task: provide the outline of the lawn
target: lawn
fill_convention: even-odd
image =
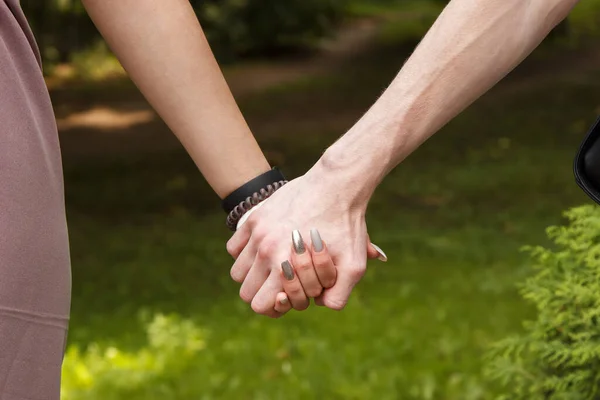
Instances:
[[[595,118],[600,73],[580,70],[560,54],[573,50],[544,48],[532,61],[449,125],[391,173],[373,197],[367,218],[372,239],[388,253],[389,263],[372,262],[344,312],[336,312],[316,307],[275,320],[257,316],[237,297],[238,285],[229,279],[230,259],[223,246],[229,235],[217,200],[184,152],[176,151],[107,162],[64,160],[73,267],[73,302],[69,352],[65,361],[64,400],[209,399],[489,399],[502,391],[482,378],[483,356],[489,344],[521,329],[522,321],[534,315],[514,286],[531,272],[522,244],[547,244],[544,228],[560,222],[561,211],[589,201],[575,185],[571,169],[572,159],[587,127]],[[241,106],[269,157],[292,176],[298,176],[318,158],[323,149],[356,120],[387,84],[406,55],[406,48],[386,38],[382,47],[358,56],[334,74],[279,87],[241,99]],[[535,71],[545,69],[545,63],[565,64],[554,79],[536,80]],[[261,132],[261,121],[269,121],[271,134]]]

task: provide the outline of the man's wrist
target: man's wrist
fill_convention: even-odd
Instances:
[[[368,203],[380,180],[374,169],[364,168],[352,160],[354,155],[344,152],[342,148],[330,147],[322,156],[311,170],[315,177],[323,182],[331,188],[332,192],[336,193],[341,203],[346,203],[348,207],[366,209]]]
[[[425,131],[421,125],[427,125],[425,120],[415,120],[409,104],[398,104],[393,98],[382,96],[374,106],[342,137],[325,152],[315,167],[319,169],[320,173],[334,179],[344,192],[351,196],[351,202],[358,204],[366,204],[378,186],[387,174],[401,161],[416,149],[426,136],[421,133]]]

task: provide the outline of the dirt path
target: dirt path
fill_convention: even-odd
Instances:
[[[377,33],[379,23],[374,20],[365,19],[361,21],[355,21],[342,27],[333,38],[324,41],[315,55],[304,59],[279,62],[266,62],[250,64],[245,64],[225,70],[225,75],[234,95],[239,97],[266,90],[273,87],[303,79],[329,74],[339,65],[356,54],[367,50]]]

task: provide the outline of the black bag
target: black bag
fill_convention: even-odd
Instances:
[[[600,204],[600,117],[592,127],[582,143],[574,161],[574,172],[577,184],[583,189],[586,194],[593,199],[596,203]]]

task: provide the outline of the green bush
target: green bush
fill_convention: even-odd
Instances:
[[[570,222],[567,226],[549,228],[547,233],[557,248],[531,247],[527,249],[535,263],[538,273],[526,281],[521,290],[523,297],[537,308],[537,319],[524,324],[525,333],[497,343],[490,352],[488,375],[502,383],[506,389],[501,399],[519,400],[558,399],[600,399],[600,209],[592,206],[583,206],[564,213]]]
[[[50,64],[68,62],[73,54],[85,49],[99,40],[100,36],[86,13],[84,8],[80,1],[74,0],[21,0],[21,5],[35,34],[44,61]]]
[[[202,24],[213,49],[221,60],[230,60],[238,57],[252,55],[266,55],[276,52],[302,49],[312,46],[316,40],[328,34],[343,15],[347,0],[190,0]],[[74,54],[94,46],[100,40],[100,36],[90,20],[80,2],[75,0],[22,0],[22,6],[35,33],[45,61],[51,64],[70,61]]]
[[[63,369],[62,400],[111,400],[116,399],[143,400],[183,398],[200,398],[203,388],[199,381],[209,371],[200,371],[195,363],[206,345],[203,331],[194,325],[191,321],[183,320],[175,316],[157,315],[147,327],[148,341],[144,347],[136,352],[128,352],[112,347],[103,350],[95,344],[82,353],[77,347],[70,347],[66,355]]]
[[[316,40],[329,33],[341,17],[345,9],[346,0],[208,0],[192,2],[207,33],[208,38],[219,58],[231,58],[241,56],[271,54],[277,52],[302,49],[312,46]]]

